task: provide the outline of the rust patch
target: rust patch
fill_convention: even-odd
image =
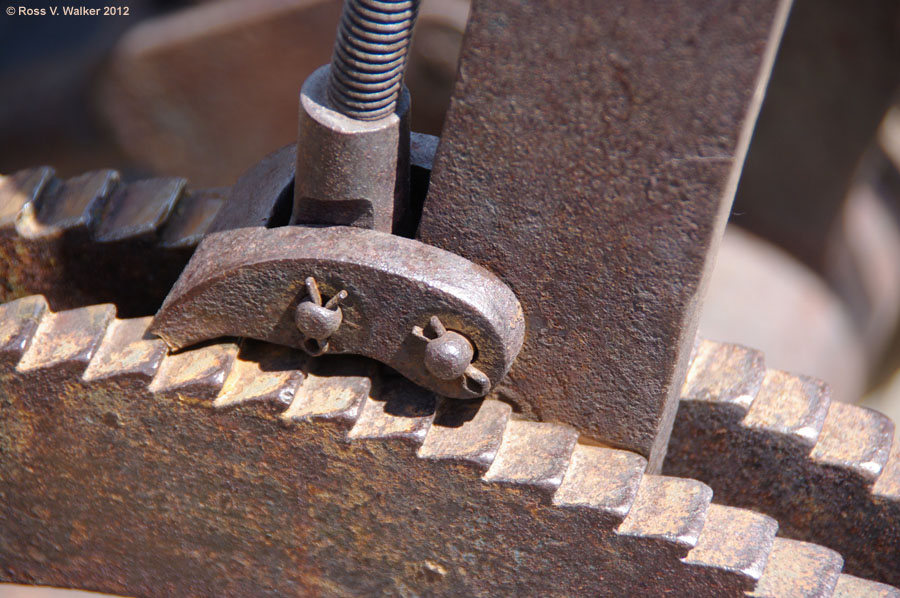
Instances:
[[[699,479],[712,486],[718,503],[755,509],[777,519],[782,536],[823,545],[842,553],[848,573],[887,583],[900,584],[900,571],[895,564],[900,560],[900,449],[892,445],[893,423],[881,414],[851,405],[832,403],[827,386],[815,379],[770,370],[766,373],[760,353],[741,347],[704,341],[700,345],[685,385],[664,469],[666,473]]]
[[[840,570],[839,559],[821,558],[784,564],[770,553],[767,519],[747,512],[709,507],[709,489],[695,481],[643,475],[644,459],[632,453],[576,444],[577,432],[565,426],[510,419],[509,406],[489,400],[472,404],[443,400],[436,413],[434,396],[397,376],[373,375],[371,362],[356,359],[328,360],[307,375],[284,349],[214,345],[163,357],[150,382],[144,374],[159,357],[152,352],[112,373],[113,354],[143,341],[146,320],[112,322],[86,368],[103,376],[82,376],[82,370],[56,365],[38,369],[0,364],[0,380],[7,400],[0,412],[0,438],[6,439],[0,470],[2,580],[90,588],[116,593],[154,597],[191,595],[254,596],[312,595],[340,597],[426,593],[432,596],[597,596],[648,595],[743,596],[746,587],[773,588],[783,579],[831,581]],[[48,314],[50,323],[76,320],[85,314]],[[82,347],[68,353],[83,356],[95,337],[77,336]],[[58,345],[39,328],[33,340]],[[757,584],[759,562],[768,554],[767,566]],[[292,404],[285,410],[284,393],[293,392]],[[251,371],[264,378],[259,387],[252,381]],[[234,400],[239,387],[247,400]],[[814,546],[817,557],[831,553]]]

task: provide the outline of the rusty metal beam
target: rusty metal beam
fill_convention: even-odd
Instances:
[[[893,442],[894,424],[887,417],[869,409],[831,401],[829,387],[816,379],[765,369],[762,353],[741,346],[703,341],[699,346],[684,387],[664,469],[665,473],[701,479],[714,489],[717,502],[759,510],[779,520],[781,535],[828,546],[845,556],[848,573],[896,585],[900,583],[900,446]]]
[[[519,296],[526,315],[527,337],[521,354],[498,394],[532,418],[570,423],[599,441],[648,455],[652,471],[661,463],[694,336],[702,293],[726,219],[752,127],[789,2],[684,1],[673,3],[581,0],[564,4],[513,0],[474,1],[459,65],[459,77],[438,151],[418,238],[459,254],[496,272]]]
[[[572,427],[513,419],[509,406],[493,400],[473,403],[442,402],[398,377],[375,377],[366,361],[309,359],[301,353],[273,346],[217,344],[172,355],[145,333],[151,319],[116,320],[109,304],[52,314],[41,297],[30,297],[0,306],[0,497],[0,580],[92,589],[149,598],[186,595],[257,596],[310,595],[351,597],[416,593],[432,596],[661,596],[665,595],[829,597],[840,587],[859,587],[860,596],[896,596],[896,591],[841,575],[841,556],[822,547],[774,537],[776,522],[753,512],[710,504],[711,491],[700,482],[645,473],[646,459],[629,452],[580,444]]]

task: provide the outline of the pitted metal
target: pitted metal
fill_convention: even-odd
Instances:
[[[497,274],[521,300],[529,330],[521,354],[495,395],[514,404],[525,416],[575,425],[599,442],[647,455],[654,470],[660,468],[695,334],[704,288],[726,220],[746,148],[790,2],[766,0],[740,4],[725,0],[660,3],[654,1],[582,0],[560,3],[512,0],[474,0],[461,55],[458,78],[437,155],[417,238],[467,258]]]
[[[472,364],[475,353],[475,348],[468,338],[458,332],[446,329],[438,317],[433,316],[426,327],[413,326],[413,335],[425,343],[423,360],[426,370],[439,380],[456,381],[473,396],[484,396],[491,387],[491,380],[480,370]]]
[[[441,379],[453,379],[461,375],[471,363],[474,355],[474,349],[469,341],[462,335],[456,332],[447,330],[436,316],[429,319],[428,334],[424,328],[414,327],[413,333],[428,343],[425,352],[425,364],[428,370]]]
[[[516,356],[525,332],[521,309],[514,295],[491,273],[463,258],[407,238],[351,227],[285,227],[273,229],[247,228],[216,233],[204,239],[156,316],[152,330],[176,350],[206,340],[227,336],[247,337],[299,348],[321,349],[326,352],[365,355],[389,365],[413,381],[446,397],[467,398],[482,396],[505,375]],[[428,326],[434,316],[447,328],[465,336],[478,358],[453,379],[441,372],[437,376],[429,370],[428,348],[433,338],[413,333]],[[312,276],[324,296],[340,298],[341,323],[328,338],[327,347],[309,345],[310,334],[297,329],[297,309],[306,310],[301,304],[311,294],[305,281]]]
[[[636,453],[595,445],[593,421],[562,423],[524,421],[500,401],[444,401],[402,379],[377,375],[370,362],[328,356],[314,361],[294,350],[251,342],[214,344],[173,354],[148,334],[149,319],[116,320],[112,304],[54,313],[39,296],[0,306],[0,538],[0,579],[89,588],[140,596],[224,595],[624,596],[895,597],[895,588],[841,574],[842,558],[832,549],[776,536],[777,522],[758,512],[712,503],[712,488],[695,480],[653,475],[655,465]],[[415,270],[424,247],[363,230],[324,232],[242,231],[209,238],[201,251],[222,251],[230,271],[217,281],[212,258],[185,272],[183,290],[221,283],[209,296],[190,296],[206,324],[247,316],[263,335],[286,333],[329,350],[355,334],[397,326],[416,347],[397,362],[440,383],[465,387],[496,348],[483,344],[484,322],[469,327],[465,315],[484,320],[506,360],[523,326],[521,309],[510,291],[458,256],[430,270]],[[900,493],[900,451],[890,441],[891,422],[872,412],[831,403],[825,387],[816,380],[781,372],[719,377],[726,367],[702,344],[681,405],[723,403],[728,422],[685,424],[686,442],[676,427],[671,462],[678,463],[678,442],[696,443],[699,468],[716,443],[747,466],[739,472],[791,509],[785,533],[806,540],[828,526],[857,539],[844,542],[853,572],[892,575]],[[60,193],[79,201],[33,210],[3,210],[26,217],[25,237],[65,239],[69,229],[91,228],[94,239],[138,238],[152,244],[160,228],[169,246],[192,247],[211,213],[175,197],[184,185],[170,179],[116,195],[156,199],[103,207],[103,193]],[[648,121],[641,103],[657,101],[631,75],[642,70],[647,52],[622,56],[617,35],[629,29],[629,9],[647,17],[655,7],[638,3],[621,9],[604,51],[629,102],[603,106],[610,137]],[[729,95],[722,103],[727,130],[707,147],[727,152],[673,157],[675,176],[661,178],[649,167],[648,198],[681,188],[702,194],[722,183],[715,173],[736,155],[729,134],[744,105]],[[253,174],[270,187],[243,186],[240,193],[267,195],[225,227],[270,225],[293,174],[283,166],[287,148]],[[687,339],[691,322],[654,320],[652,293],[629,294],[623,286],[628,327],[664,336],[672,321]],[[757,12],[773,5],[762,3],[712,17],[748,25],[738,51],[753,55],[761,49]],[[568,263],[557,252],[556,270],[543,269],[547,297],[585,273],[580,258]],[[674,31],[689,36],[665,47],[686,64],[696,59],[698,29],[667,24],[650,45]],[[589,280],[528,321],[554,325],[573,301],[586,294],[594,301]],[[504,44],[504,19],[481,19],[476,54]],[[461,230],[432,217],[426,224],[446,242],[475,245],[476,256],[490,256],[481,239],[451,238]],[[373,266],[341,245],[339,235],[379,256],[395,242],[400,249]],[[521,381],[527,369],[516,369],[503,398],[520,406],[530,400]],[[42,194],[47,172],[34,172],[21,180],[35,191],[15,194],[11,202]],[[313,241],[294,254],[266,244],[308,234]],[[576,348],[596,329],[574,325],[559,328]],[[512,98],[511,121],[527,113],[527,93]],[[634,419],[661,443],[659,419]],[[517,181],[519,173],[476,170],[477,176]],[[545,217],[538,201],[524,218],[529,226]],[[747,506],[773,512],[769,499],[754,495]],[[511,299],[498,310],[490,306],[501,286]],[[291,292],[270,303],[267,294],[284,282]],[[675,5],[672,21],[701,9]],[[575,22],[593,35],[598,24],[588,16]],[[173,208],[191,216],[163,227]],[[554,375],[569,361],[537,363]],[[800,479],[809,492],[794,496],[786,488]],[[16,244],[13,258],[30,263],[33,256]],[[490,300],[471,301],[488,279]],[[624,355],[638,361],[644,356],[637,341]],[[637,260],[616,263],[625,280]],[[565,151],[582,138],[570,133],[561,137]],[[725,62],[744,79],[747,62]],[[642,233],[624,225],[623,244]],[[563,401],[579,396],[569,387],[557,389]],[[640,385],[628,376],[608,378],[615,384]],[[513,150],[539,153],[534,144],[520,143]],[[603,182],[627,199],[629,187]],[[470,159],[464,152],[448,153],[445,161]],[[582,173],[566,171],[578,192]],[[643,137],[628,147],[641,159]],[[370,307],[373,321],[353,320]],[[559,247],[546,240],[540,248],[551,254]],[[595,365],[588,350],[577,364]],[[516,228],[500,217],[495,228]],[[709,483],[727,487],[717,472]],[[321,252],[305,263],[305,249]],[[538,341],[555,338],[540,328]],[[772,471],[757,473],[768,458]],[[528,416],[558,418],[535,410]]]
[[[344,318],[339,304],[349,296],[346,290],[340,291],[323,304],[323,300],[317,284],[314,278],[308,277],[305,281],[307,296],[297,305],[294,318],[298,329],[304,337],[303,349],[309,354],[315,356],[325,353],[328,349],[328,340],[339,328]]]
[[[291,222],[297,225],[343,225],[391,232],[403,217],[408,202],[409,188],[409,93],[404,89],[394,111],[380,119],[371,121],[358,120],[340,112],[328,99],[329,66],[323,66],[308,77],[301,90],[298,132],[296,178],[294,190],[294,204]]]
[[[409,93],[402,84],[412,32],[420,0],[345,0],[331,64],[318,68],[302,85],[300,100],[296,182],[292,224],[320,224],[353,226],[387,232],[413,232],[402,230],[409,204],[410,168]]]
[[[900,584],[900,490],[900,448],[894,440],[894,423],[882,414],[858,406],[832,401],[828,385],[818,379],[766,369],[762,352],[732,344],[704,341],[700,342],[685,383],[664,469],[665,473],[701,479],[713,488],[718,502],[761,510],[780,521],[782,535],[828,546],[844,555],[848,573],[891,584]]]
[[[31,293],[43,293],[55,309],[62,309],[105,301],[115,301],[124,315],[148,315],[155,312],[188,260],[194,247],[209,226],[228,191],[224,189],[189,190],[181,178],[161,178],[125,183],[115,170],[100,170],[65,179],[58,179],[51,167],[27,169],[0,178],[0,299],[9,300]]]
[[[638,591],[644,596],[843,598],[893,597],[896,589],[841,574],[841,556],[823,547],[775,537],[776,521],[752,511],[712,504],[710,488],[693,480],[645,474],[646,460],[632,452],[579,444],[577,431],[565,425],[520,421],[504,403],[443,401],[399,378],[373,376],[370,363],[352,359],[311,360],[301,352],[263,344],[214,344],[172,355],[146,332],[150,319],[115,320],[108,305],[52,314],[39,296],[0,306],[0,427],[4,458],[0,462],[4,507],[0,514],[2,580],[98,590],[157,598],[211,593],[222,596],[318,595],[351,598],[427,591],[429,596],[626,596]],[[225,576],[214,563],[229,563]]]

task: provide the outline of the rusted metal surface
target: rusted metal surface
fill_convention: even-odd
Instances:
[[[356,226],[388,233],[399,232],[409,202],[410,166],[409,93],[403,83],[409,48],[420,2],[409,0],[387,3],[370,0],[345,0],[331,63],[316,70],[304,82],[300,95],[296,177],[291,224]]]
[[[900,598],[900,590],[893,587],[864,580],[848,575],[841,575],[836,586],[834,597],[837,598]]]
[[[836,0],[795,0],[776,62],[735,199],[735,222],[783,247],[818,272],[830,275],[828,261],[844,202],[860,160],[871,141],[900,81],[900,6],[892,0],[875,0],[859,3]]]
[[[39,167],[0,177],[0,298],[7,300],[33,293],[44,293],[54,308],[59,309],[105,301],[115,301],[122,315],[148,315],[154,313],[177,278],[223,199],[223,189],[187,191],[183,178],[153,179],[131,183],[122,182],[118,173],[112,170],[95,171],[65,180],[56,179],[51,168]]]
[[[444,129],[418,238],[486,266],[510,286],[523,303],[528,337],[518,360],[497,394],[531,417],[570,423],[604,443],[634,450],[650,458],[652,470],[660,467],[694,337],[701,295],[727,215],[758,104],[789,3],[772,0],[739,4],[730,1],[669,3],[580,1],[563,4],[485,0],[474,2],[460,60],[459,77]]]
[[[0,424],[3,458],[0,462],[0,552],[2,581],[84,588],[144,597],[199,595],[432,596],[709,596],[826,597],[832,588],[853,584],[868,593],[881,588],[840,575],[841,557],[822,547],[774,538],[776,523],[762,514],[709,504],[710,489],[697,481],[645,474],[646,460],[631,452],[579,444],[577,431],[564,425],[515,420],[508,405],[495,401],[469,402],[444,401],[398,377],[372,376],[371,362],[339,358],[311,361],[302,353],[273,346],[220,344],[168,355],[162,342],[147,335],[148,319],[114,320],[111,305],[50,314],[39,297],[0,306]]]
[[[298,304],[295,311],[294,320],[298,330],[304,338],[302,348],[311,355],[316,356],[325,353],[328,348],[328,340],[339,328],[343,320],[343,313],[340,307],[340,303],[347,298],[348,294],[344,288],[324,302],[316,281],[314,277],[307,277],[305,281],[306,289],[306,295]]]
[[[188,249],[192,251],[218,218],[218,214],[233,190],[228,188],[211,188],[207,189],[194,190],[184,195],[176,205],[165,226],[159,234],[158,244],[163,250],[170,249]]]
[[[210,233],[246,227],[272,227],[285,225],[289,222],[292,209],[296,161],[296,144],[292,143],[266,156],[241,175],[228,193],[225,202],[206,232]],[[399,225],[399,233],[409,236],[416,230],[429,183],[433,160],[438,141],[437,137],[420,133],[412,132],[410,136],[410,184],[409,207]]]
[[[342,114],[328,97],[331,67],[326,65],[317,70],[306,80],[301,91],[297,154],[297,177],[294,190],[294,206],[291,219],[292,224],[322,224],[356,226],[390,233],[401,218],[408,203],[409,187],[409,116],[410,100],[408,91],[404,90],[393,112],[377,120],[361,120]]]
[[[894,424],[885,416],[864,408],[832,401],[827,385],[815,379],[766,369],[761,352],[734,345],[701,341],[684,387],[664,469],[667,474],[688,476],[709,483],[720,503],[756,509],[779,520],[781,535],[827,546],[843,554],[850,574],[896,585],[900,583],[900,447],[893,443]]]
[[[832,596],[840,577],[839,572],[841,561],[840,556],[826,548],[794,541],[780,539],[773,546],[772,556],[775,565],[767,570],[769,574],[750,595],[755,597],[798,596],[820,597],[824,598]]]
[[[310,294],[306,280],[314,277],[318,293],[329,300],[346,290],[340,304],[342,322],[327,339],[327,352],[364,355],[386,363],[417,383],[448,397],[469,398],[484,395],[508,370],[521,345],[524,331],[521,307],[513,294],[492,273],[455,255],[407,238],[351,227],[284,227],[275,229],[245,228],[217,233],[204,239],[155,318],[152,330],[176,350],[202,341],[227,336],[247,337],[299,348],[307,346],[311,337],[298,329],[298,307]],[[429,372],[426,358],[430,337],[414,332],[427,326],[433,316],[438,317],[446,328],[466,336],[478,354],[472,369],[453,379],[444,379]]]

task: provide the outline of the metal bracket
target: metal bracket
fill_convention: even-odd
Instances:
[[[494,275],[460,256],[416,241],[376,231],[349,227],[288,227],[268,229],[255,227],[221,232],[206,236],[155,318],[151,330],[175,350],[203,341],[224,336],[246,337],[304,349],[313,354],[346,353],[363,355],[385,363],[416,383],[446,397],[464,399],[485,396],[508,371],[524,340],[524,320],[521,307],[513,292]]]

